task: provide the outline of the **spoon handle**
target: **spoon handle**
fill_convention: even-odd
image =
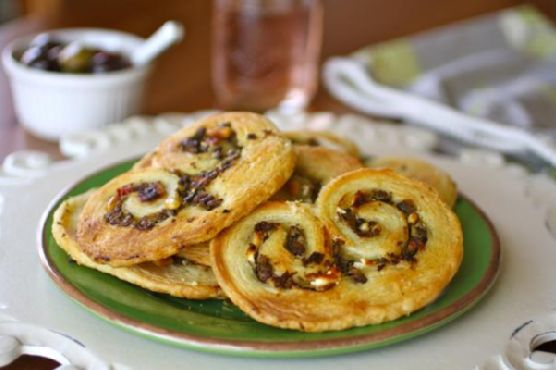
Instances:
[[[183,27],[180,23],[173,21],[169,21],[165,23],[150,37],[138,48],[132,53],[131,57],[133,64],[144,64],[148,63],[157,57],[162,52],[175,43],[179,42],[183,37],[185,31]]]

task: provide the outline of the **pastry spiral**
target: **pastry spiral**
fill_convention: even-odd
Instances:
[[[160,260],[174,255],[182,248],[209,240],[247,214],[272,195],[285,183],[292,173],[295,159],[290,141],[278,135],[275,127],[262,116],[250,113],[226,113],[212,116],[184,128],[162,142],[153,152],[148,154],[129,172],[116,177],[95,192],[88,200],[82,213],[78,227],[77,238],[85,253],[98,263],[107,263],[113,266],[127,266],[146,261]]]
[[[290,139],[294,144],[315,147],[321,147],[346,152],[356,158],[360,158],[361,154],[356,144],[347,138],[337,135],[329,131],[297,130],[299,131],[284,131],[282,135]]]
[[[282,200],[300,200],[311,203],[315,201],[321,188],[332,179],[341,174],[363,167],[359,159],[345,152],[324,147],[317,147],[297,144],[293,146],[297,159],[293,174],[286,184],[274,198]]]
[[[461,227],[457,218],[428,186],[387,170],[360,169],[340,176],[322,188],[317,199],[316,215],[307,204],[282,202],[267,202],[246,218],[221,234],[211,242],[211,255],[214,272],[221,287],[236,305],[258,321],[279,327],[313,332],[342,329],[393,320],[423,307],[436,299],[458,270],[463,255],[463,243]]]
[[[372,160],[367,163],[368,166],[374,168],[390,168],[396,172],[429,185],[439,193],[441,199],[452,209],[457,199],[457,188],[450,175],[437,167],[425,161],[413,158],[397,157],[381,157]]]
[[[162,261],[148,262],[129,267],[113,267],[103,264],[98,264],[87,256],[81,249],[76,239],[76,232],[78,219],[86,201],[90,195],[90,192],[65,200],[55,212],[52,230],[55,239],[59,246],[67,252],[72,259],[81,265],[115,276],[120,279],[155,292],[163,293],[178,297],[201,299],[215,297],[223,296],[210,267],[202,266],[183,258],[173,258]]]

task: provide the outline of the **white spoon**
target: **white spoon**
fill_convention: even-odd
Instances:
[[[174,44],[182,40],[185,31],[183,27],[180,23],[173,21],[168,21],[161,26],[157,31],[142,43],[143,44],[131,52],[131,60],[133,64],[146,64],[152,61],[161,53]]]

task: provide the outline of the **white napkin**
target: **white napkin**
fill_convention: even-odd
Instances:
[[[408,122],[426,126],[469,143],[507,152],[531,151],[556,167],[556,146],[549,136],[556,135],[556,32],[544,18],[531,7],[524,6],[485,16],[416,36],[406,40],[402,39],[358,51],[346,58],[333,58],[324,65],[324,80],[332,95],[364,112],[394,118],[401,118]]]

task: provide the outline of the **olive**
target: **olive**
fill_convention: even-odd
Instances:
[[[123,53],[106,51],[83,46],[77,41],[66,44],[48,34],[40,34],[31,41],[28,48],[22,51],[20,56],[16,57],[20,62],[30,67],[42,70],[70,73],[104,73],[123,69],[132,65]]]
[[[59,60],[60,54],[62,50],[62,46],[55,46],[53,47],[48,49],[47,54],[47,56],[48,60],[57,62],[58,64]]]
[[[31,41],[30,45],[46,49],[49,49],[53,47],[60,46],[62,45],[61,41],[58,40],[46,33],[43,33],[38,35]]]
[[[90,49],[85,48],[80,45],[76,43],[70,43],[61,50],[59,56],[59,63],[62,71],[69,73],[86,73],[90,71],[92,63],[92,58],[94,51]]]
[[[102,73],[119,70],[123,69],[129,66],[129,62],[119,53],[103,51],[98,51],[93,55],[92,66],[92,73]]]

